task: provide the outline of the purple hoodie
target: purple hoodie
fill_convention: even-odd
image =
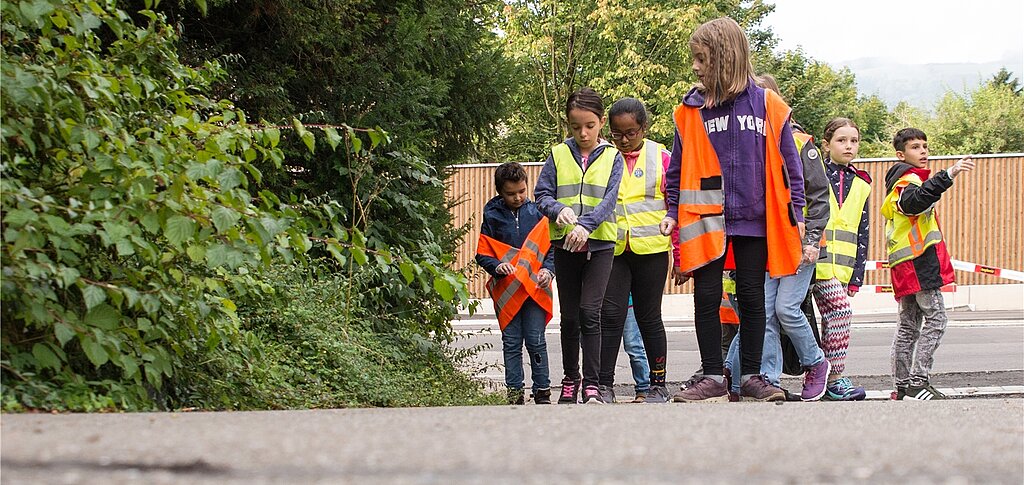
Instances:
[[[700,110],[708,136],[720,161],[725,199],[724,208],[727,236],[743,236],[766,237],[765,176],[765,127],[766,111],[764,90],[750,81],[747,90],[731,101],[712,108]],[[793,138],[791,124],[788,119],[781,130],[780,148],[789,177],[791,197],[797,220],[803,223],[804,185],[801,159]],[[671,161],[666,175],[668,215],[677,219],[682,146],[677,126]],[[703,95],[693,88],[684,98],[683,104],[693,107],[701,107],[704,103]]]

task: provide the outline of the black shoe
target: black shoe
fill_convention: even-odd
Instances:
[[[566,376],[561,383],[561,394],[558,403],[561,404],[576,404],[578,401],[579,392],[580,390],[581,380],[575,380]]]
[[[521,405],[525,404],[525,395],[523,389],[511,388],[507,390],[507,400],[508,404],[513,405]]]
[[[533,395],[533,399],[535,404],[551,404],[551,392],[550,387],[546,389],[539,389],[535,391]]]
[[[922,401],[931,400],[939,400],[946,399],[946,396],[937,390],[929,384],[925,384],[924,386],[914,386],[912,385],[907,387],[905,396],[902,400],[918,400]]]

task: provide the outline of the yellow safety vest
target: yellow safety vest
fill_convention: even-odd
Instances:
[[[555,200],[573,209],[578,217],[594,211],[603,198],[605,194],[616,156],[618,152],[614,147],[606,146],[599,157],[590,161],[585,172],[576,161],[569,148],[564,142],[552,147],[552,155],[556,171],[557,186]],[[617,229],[614,211],[589,235],[591,239],[614,242],[617,238]],[[574,225],[558,226],[553,220],[549,222],[550,240],[558,240],[564,237],[573,229]]]
[[[886,219],[886,233],[888,258],[890,267],[919,256],[929,247],[934,245],[942,240],[942,236],[935,211],[933,206],[921,214],[910,216],[898,212],[897,203],[899,198],[897,189],[911,184],[919,186],[923,183],[919,176],[909,172],[899,179],[887,196],[881,208],[881,213]]]
[[[829,196],[830,212],[830,217],[824,232],[828,254],[825,260],[817,263],[816,268],[816,278],[820,280],[827,280],[834,277],[844,284],[848,284],[852,278],[858,250],[858,233],[864,205],[867,200],[871,190],[870,184],[859,177],[855,177],[850,190],[842,207],[839,206],[835,193],[830,184]]]
[[[637,162],[631,173],[624,173],[620,184],[616,209],[617,229],[618,233],[614,255],[619,255],[624,252],[628,242],[631,252],[638,254],[650,254],[669,251],[671,247],[670,237],[661,235],[660,224],[668,212],[661,186],[664,174],[664,167],[662,161],[662,151],[665,147],[658,143],[645,139],[638,155]]]

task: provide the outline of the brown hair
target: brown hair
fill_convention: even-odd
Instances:
[[[527,180],[527,174],[523,166],[515,162],[506,162],[495,169],[494,177],[495,189],[500,194],[505,182],[518,182]]]
[[[829,121],[824,130],[824,139],[825,143],[829,143],[834,134],[839,128],[846,127],[851,127],[857,130],[859,136],[860,132],[859,128],[855,122],[848,118],[840,117],[836,117]]]
[[[569,112],[575,109],[580,109],[594,113],[601,120],[604,115],[604,107],[602,98],[596,91],[588,87],[583,87],[572,93],[567,99],[565,113],[568,119]]]
[[[775,78],[770,74],[760,74],[755,79],[755,83],[759,86],[766,89],[774,91],[777,94],[782,95],[781,90]]]
[[[739,24],[725,16],[705,23],[698,27],[691,36],[689,44],[692,53],[699,46],[708,50],[707,66],[703,84],[697,86],[705,98],[704,108],[713,107],[733,99],[747,88],[750,79],[754,77],[753,68],[750,61],[750,51],[748,39]]]

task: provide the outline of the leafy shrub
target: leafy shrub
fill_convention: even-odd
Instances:
[[[360,213],[333,200],[281,200],[271,192],[255,190],[263,177],[258,165],[282,166],[281,127],[250,124],[229,102],[212,100],[203,95],[224,73],[215,62],[197,68],[184,65],[174,51],[175,33],[163,17],[149,10],[140,11],[141,26],[110,2],[34,0],[2,3],[2,144],[0,163],[2,174],[2,333],[0,347],[5,409],[36,408],[81,410],[174,408],[198,403],[213,407],[261,407],[260,400],[240,401],[228,388],[261,385],[262,360],[281,349],[260,338],[275,338],[273,331],[243,328],[238,303],[270,301],[276,292],[263,273],[273,263],[302,267],[313,257],[332,256],[337,272],[358,276],[361,285],[349,303],[377,302],[361,311],[372,316],[406,308],[405,328],[387,333],[399,350],[428,335],[447,340],[446,323],[456,305],[466,301],[465,279],[445,268],[445,257],[439,249],[390,247],[359,230],[367,223],[338,216]],[[347,161],[379,157],[372,152],[386,136],[381,132],[323,127],[324,139],[332,149],[343,146]],[[440,184],[436,177],[410,163],[393,177],[406,183]],[[297,121],[289,129],[312,152],[317,147],[314,135]],[[389,161],[409,159],[398,152],[378,156]],[[344,314],[346,323],[363,314],[351,309]],[[424,354],[439,360],[443,353]],[[376,338],[359,333],[368,343]]]

